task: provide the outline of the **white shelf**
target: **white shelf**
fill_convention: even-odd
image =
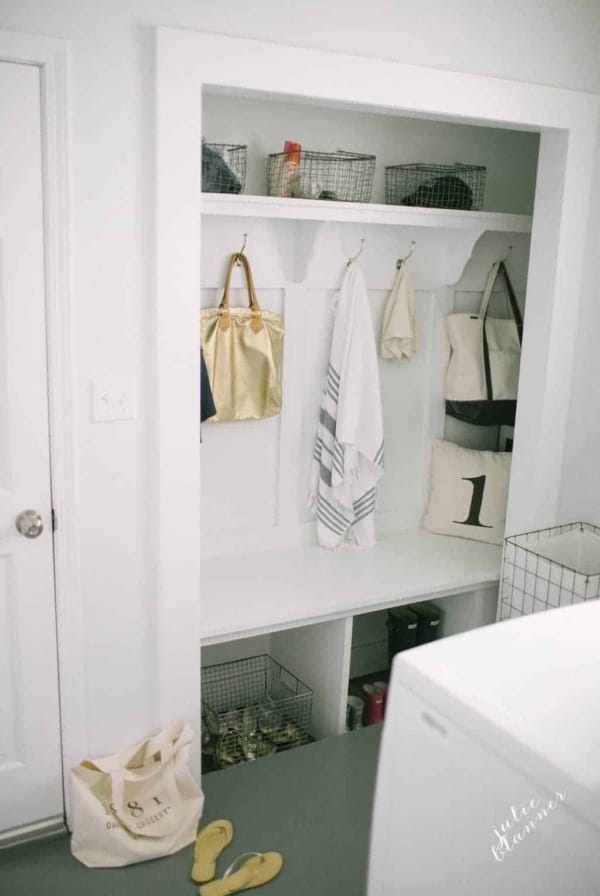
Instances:
[[[234,194],[203,193],[201,209],[204,215],[215,216],[248,217],[389,225],[402,226],[457,229],[520,233],[531,233],[532,216],[476,211],[461,211],[366,203],[357,203]]]
[[[203,645],[220,643],[238,638],[337,619],[414,601],[460,593],[493,585],[499,581],[502,549],[498,546],[414,530],[382,538],[373,549],[343,548],[330,552],[315,545],[309,545],[237,555],[235,559],[217,557],[205,559],[202,564],[201,641]]]

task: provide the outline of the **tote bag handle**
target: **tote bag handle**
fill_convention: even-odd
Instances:
[[[187,724],[175,723],[161,732],[155,737],[139,745],[127,754],[121,754],[121,764],[112,761],[89,763],[87,767],[94,767],[110,777],[111,803],[114,813],[123,826],[138,836],[150,838],[159,838],[165,836],[165,823],[160,831],[155,832],[152,827],[139,831],[134,828],[125,803],[125,788],[127,783],[138,784],[148,784],[155,778],[160,785],[161,790],[171,802],[171,811],[166,826],[168,831],[176,828],[181,811],[181,802],[179,798],[175,778],[175,769],[172,761],[175,754],[183,747],[191,743],[192,738],[191,730]],[[128,768],[126,762],[131,762],[134,758],[142,763],[134,768]]]
[[[493,263],[489,273],[478,316],[482,319],[483,358],[487,400],[492,401],[493,395],[489,349],[485,325],[492,293],[498,274],[502,275],[509,302],[510,310],[516,326],[519,344],[522,345],[522,337],[523,323],[521,314],[511,282],[504,261]]]
[[[488,313],[492,293],[498,274],[501,274],[503,279],[505,288],[508,296],[511,313],[516,324],[519,338],[519,344],[522,340],[522,331],[523,325],[521,313],[516,298],[506,267],[503,261],[493,263],[489,273],[478,316],[485,321]]]
[[[237,263],[241,264],[244,272],[248,294],[249,308],[253,318],[250,325],[252,330],[256,333],[261,332],[263,325],[261,318],[261,310],[258,302],[251,269],[250,264],[246,256],[242,253],[236,253],[231,256],[228,268],[224,290],[223,297],[219,306],[221,317],[219,324],[220,330],[225,330],[229,329],[230,323],[230,284],[234,268]]]

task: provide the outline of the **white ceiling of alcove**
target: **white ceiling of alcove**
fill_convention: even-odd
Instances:
[[[280,102],[302,106],[317,104],[325,108],[337,111],[359,112],[367,114],[376,114],[385,117],[407,118],[462,125],[469,127],[487,127],[539,134],[539,129],[532,126],[496,121],[490,118],[489,124],[479,119],[438,115],[410,109],[400,109],[396,107],[376,106],[359,102],[343,101],[333,99],[326,101],[307,96],[275,91],[269,92],[252,89],[232,87],[226,85],[204,84],[202,93],[206,96],[220,96],[241,98],[269,102]]]

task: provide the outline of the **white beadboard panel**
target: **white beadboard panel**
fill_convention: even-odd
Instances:
[[[329,355],[334,318],[332,302],[343,276],[345,258],[359,249],[362,230],[354,225],[282,221],[278,238],[272,222],[239,221],[239,232],[224,227],[221,218],[204,227],[206,279],[222,286],[202,289],[202,307],[214,306],[221,299],[225,268],[224,243],[230,248],[248,232],[247,250],[253,266],[259,298],[264,307],[284,313],[286,330],[283,367],[283,411],[276,419],[202,426],[202,489],[203,553],[207,556],[237,552],[245,536],[258,549],[315,540],[314,517],[308,506],[312,451]],[[517,234],[484,234],[466,265],[465,244],[458,253],[446,234],[425,232],[410,261],[416,292],[417,352],[410,362],[379,361],[385,437],[385,473],[378,490],[378,527],[382,533],[418,528],[428,496],[431,439],[444,436],[465,446],[493,450],[498,436],[494,428],[473,427],[444,417],[444,382],[449,353],[445,320],[453,309],[470,310],[477,307],[490,263],[513,246],[509,267],[522,302],[524,298],[528,237]],[[375,344],[379,350],[383,311],[395,273],[395,258],[409,251],[411,234],[381,226],[366,245],[360,261],[369,290]],[[454,288],[440,285],[452,266],[465,271]],[[247,299],[236,270],[231,302],[242,305]],[[286,278],[300,274],[306,279],[298,283]],[[438,284],[435,290],[422,287],[428,283]]]
[[[421,485],[425,474],[423,446],[430,440],[432,422],[426,410],[431,381],[431,368],[439,361],[433,353],[432,336],[435,296],[431,293],[417,291],[415,295],[415,307],[417,342],[417,352],[410,361],[399,362],[380,359],[379,367],[384,417],[385,472],[378,491],[378,510],[383,513],[397,513],[397,524],[400,529],[413,528],[418,525],[421,507]],[[370,294],[378,348],[379,351],[383,313],[388,293]],[[438,422],[441,426],[441,407]]]
[[[414,244],[414,250],[410,262],[416,289],[433,290],[443,285],[454,284],[459,280],[475,246],[485,231],[486,223],[474,217],[459,229],[439,222],[414,226],[351,222],[326,222],[306,225],[317,229],[303,268],[303,281],[307,287],[336,288],[340,283],[347,260],[357,254],[364,239],[363,250],[360,257],[360,264],[368,289],[390,290],[397,260],[406,257]],[[433,210],[415,209],[420,212]],[[450,217],[458,213],[449,212]]]
[[[525,291],[529,264],[529,256],[531,239],[530,234],[513,232],[509,233],[501,233],[486,231],[480,238],[471,257],[465,266],[460,280],[456,285],[456,290],[475,291],[483,291],[486,276],[493,262],[499,259],[506,259],[506,265],[512,282],[515,289]]]
[[[255,285],[262,290],[279,289],[288,279],[292,279],[295,251],[295,221],[276,221],[244,217],[212,217],[202,232],[202,289],[213,289],[221,300],[229,259],[232,254],[240,251],[246,238],[245,254],[250,258]],[[232,288],[244,287],[243,271],[239,268],[233,273]],[[214,293],[211,302],[217,297]]]
[[[332,301],[336,290],[311,289],[305,291],[305,347],[302,374],[302,403],[300,409],[302,424],[298,449],[298,475],[297,506],[299,519],[305,522],[313,520],[314,516],[307,505],[311,481],[312,453],[319,416],[322,394],[325,384],[329,359],[334,317]]]
[[[203,423],[201,432],[202,444],[201,515],[203,535],[216,535],[248,529],[274,527],[277,523],[277,475],[279,460],[280,416],[257,421]],[[263,308],[284,314],[284,295],[282,290],[264,290],[259,295]],[[231,304],[236,306],[247,303],[245,289],[231,289]],[[202,290],[202,307],[215,307],[217,298],[213,290]]]
[[[227,422],[210,424],[205,422],[202,427],[202,456],[203,470],[201,494],[202,518],[202,534],[222,534],[248,528],[275,526],[277,510],[276,473],[278,466],[278,441],[280,424],[278,417],[257,421]]]

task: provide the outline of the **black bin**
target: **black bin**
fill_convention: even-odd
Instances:
[[[409,609],[416,615],[417,619],[416,642],[417,646],[423,644],[436,640],[439,636],[442,618],[442,611],[437,607],[432,604],[425,602],[420,602],[416,604],[410,605]]]
[[[397,607],[389,610],[387,622],[388,632],[388,660],[391,667],[393,657],[398,653],[402,651],[416,646],[417,640],[418,617],[409,607]]]

